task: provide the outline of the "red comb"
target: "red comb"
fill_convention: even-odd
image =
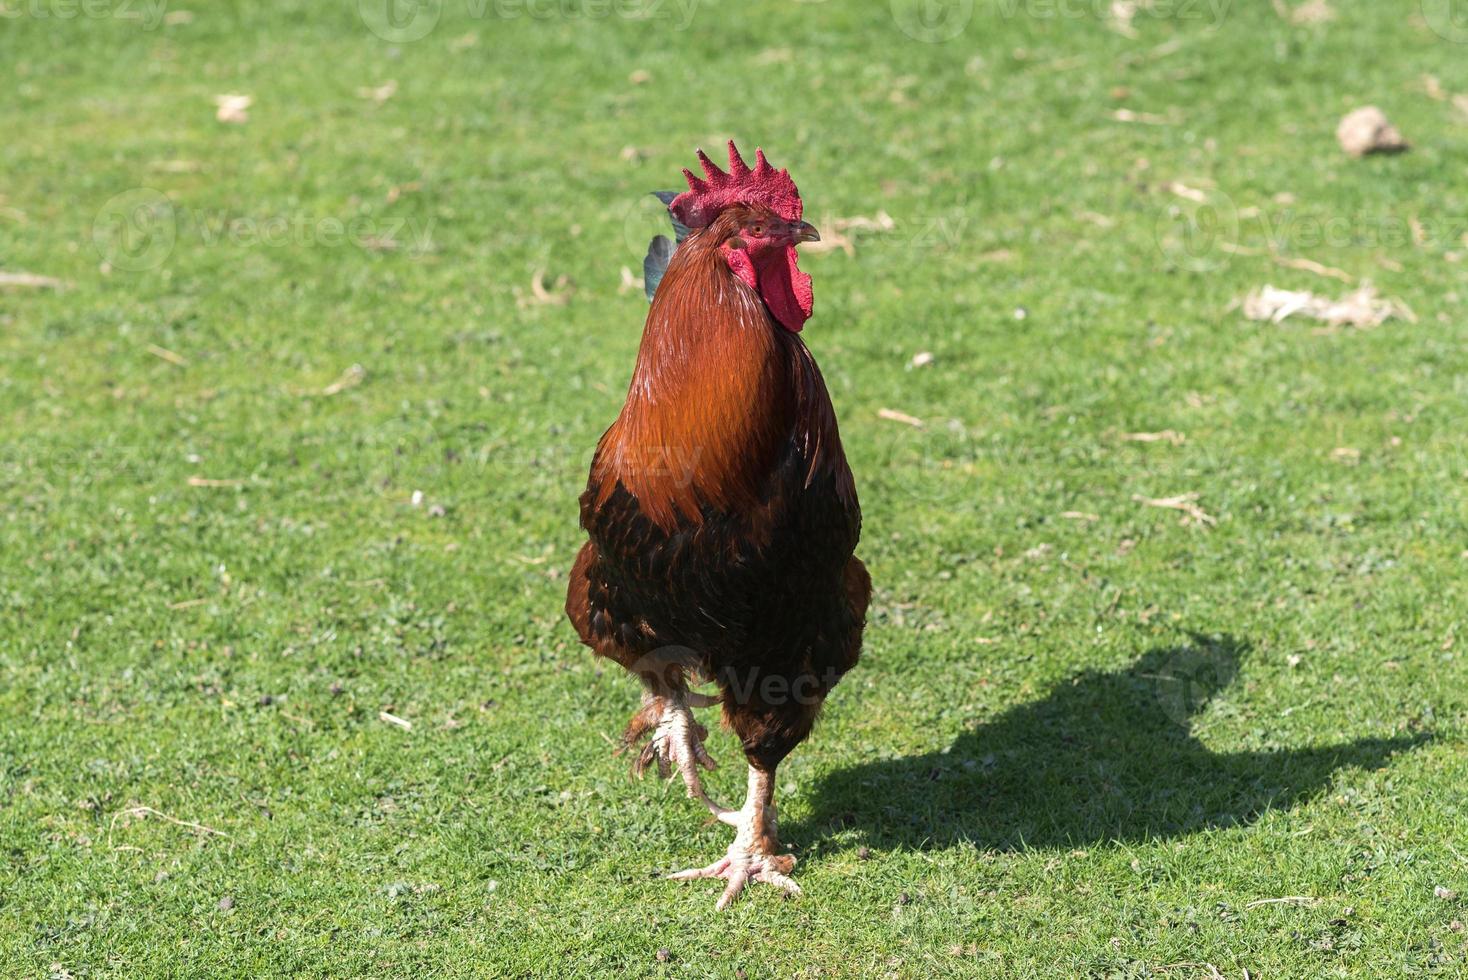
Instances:
[[[724,173],[701,149],[696,152],[705,175],[702,180],[685,168],[683,172],[691,189],[675,197],[668,207],[675,218],[690,228],[702,228],[713,222],[724,208],[738,202],[764,205],[789,222],[799,220],[802,214],[802,202],[796,187],[785,169],[776,170],[769,165],[760,149],[756,149],[756,167],[752,170],[745,164],[732,140],[728,143],[729,173]]]

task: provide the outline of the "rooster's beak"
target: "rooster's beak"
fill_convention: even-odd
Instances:
[[[815,242],[820,241],[820,235],[816,228],[807,222],[801,221],[794,226],[794,238],[796,242]]]

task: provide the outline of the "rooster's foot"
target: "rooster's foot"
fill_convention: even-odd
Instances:
[[[799,895],[802,889],[789,877],[795,863],[794,855],[778,854],[777,822],[772,796],[773,773],[755,769],[752,765],[749,772],[749,797],[741,810],[716,813],[718,819],[736,828],[736,837],[723,858],[705,867],[688,869],[668,876],[673,880],[722,879],[728,882],[715,907],[719,910],[727,909],[751,880],[777,886],[788,895]]]
[[[653,705],[660,710],[650,740],[643,748],[633,766],[634,773],[641,778],[649,765],[655,763],[660,777],[670,779],[675,771],[682,777],[689,797],[703,802],[714,816],[722,819],[732,812],[710,800],[700,782],[699,767],[711,771],[718,768],[703,743],[708,731],[695,720],[687,703],[670,699],[661,699]]]
[[[716,905],[716,910],[724,910],[735,900],[751,880],[777,886],[789,895],[799,895],[802,889],[788,876],[796,860],[792,855],[774,855],[742,848],[736,843],[723,858],[705,867],[685,870],[670,875],[669,879],[685,881],[707,878],[720,878],[728,882]]]

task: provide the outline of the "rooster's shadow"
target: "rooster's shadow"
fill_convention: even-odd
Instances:
[[[1087,671],[1059,684],[1041,700],[1017,706],[963,734],[944,750],[870,762],[830,773],[814,784],[811,816],[786,828],[789,838],[817,851],[825,840],[858,840],[881,848],[940,849],[962,844],[1000,850],[1072,847],[1101,842],[1156,840],[1213,828],[1250,824],[1268,811],[1292,807],[1318,796],[1342,767],[1379,768],[1395,753],[1417,746],[1431,737],[1424,733],[1388,738],[1366,738],[1315,747],[1261,751],[1214,752],[1194,736],[1192,718],[1234,680],[1249,644],[1233,638],[1193,635],[1190,644],[1150,650],[1127,668],[1113,672]]]

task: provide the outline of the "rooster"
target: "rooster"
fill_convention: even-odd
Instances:
[[[797,244],[819,240],[787,170],[775,170],[758,149],[752,170],[730,141],[727,174],[698,151],[703,177],[684,169],[689,191],[663,197],[682,241],[655,243],[648,260],[650,307],[625,405],[598,444],[580,505],[580,523],[588,535],[570,574],[566,610],[582,642],[640,677],[644,696],[623,737],[623,749],[649,738],[632,765],[638,776],[655,761],[660,774],[680,773],[689,794],[737,832],[725,855],[709,865],[672,874],[678,881],[717,877],[727,882],[716,908],[725,909],[752,880],[799,894],[778,838],[774,792],[776,767],[810,732],[828,692],[858,660],[871,586],[869,574],[854,553],[861,527],[858,500],[824,379],[799,333],[814,308],[810,277],[797,268]],[[748,766],[747,799],[738,811],[714,804],[702,787],[699,770],[715,768],[691,709],[718,704],[724,724],[740,738]],[[713,696],[689,689],[705,682],[717,685]]]

